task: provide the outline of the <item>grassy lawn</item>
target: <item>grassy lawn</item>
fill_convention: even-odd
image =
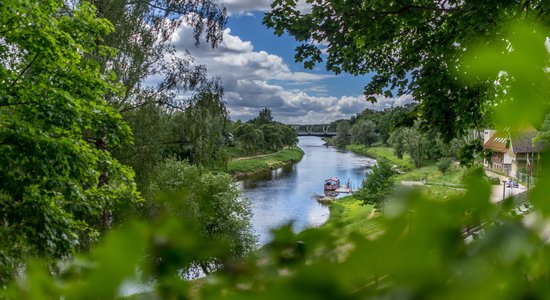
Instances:
[[[373,211],[372,205],[362,205],[362,202],[352,196],[349,196],[338,199],[330,205],[330,215],[328,221],[322,226],[335,231],[335,232],[338,237],[343,239],[352,232],[364,234],[366,236],[378,233],[381,229],[379,222],[377,222],[376,217],[379,214]]]
[[[374,158],[384,158],[390,161],[391,165],[397,165],[401,171],[406,171],[413,170],[414,166],[413,162],[408,154],[404,155],[403,159],[399,159],[394,153],[393,149],[389,147],[378,146],[374,147],[367,147],[363,145],[354,144],[346,145],[346,149],[355,153],[362,155],[368,156]]]
[[[273,154],[261,155],[255,157],[236,159],[231,160],[228,164],[227,171],[232,174],[248,174],[265,170],[267,170],[282,166],[290,162],[300,161],[305,153],[300,148],[296,147],[289,147]]]
[[[235,158],[245,156],[245,153],[243,149],[233,146],[228,146],[230,147],[226,147],[225,150],[227,153],[231,158]]]
[[[422,181],[427,175],[427,179],[428,183],[435,183],[455,185],[460,185],[464,169],[462,167],[452,164],[446,172],[445,174],[441,173],[435,165],[428,166],[419,168],[403,174],[400,174],[395,178],[396,182],[405,181]]]

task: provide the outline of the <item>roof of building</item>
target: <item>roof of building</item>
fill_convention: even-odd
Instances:
[[[484,149],[489,149],[498,152],[507,152],[508,150],[508,132],[500,131],[498,131],[483,145]]]
[[[533,138],[537,135],[537,131],[531,130],[529,131],[523,131],[511,133],[511,146],[514,153],[536,153],[541,152],[543,147],[541,143],[534,143]]]
[[[489,149],[498,152],[507,152],[510,148],[515,153],[537,153],[543,151],[543,145],[540,143],[534,143],[533,140],[538,132],[533,128],[526,127],[512,132],[511,132],[509,128],[497,131],[484,145],[484,149]]]

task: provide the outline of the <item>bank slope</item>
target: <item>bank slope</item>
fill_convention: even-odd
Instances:
[[[303,150],[298,147],[287,147],[280,151],[272,154],[262,155],[251,157],[233,159],[228,164],[227,171],[233,176],[237,178],[243,178],[261,172],[278,168],[288,164],[300,161],[304,154]]]

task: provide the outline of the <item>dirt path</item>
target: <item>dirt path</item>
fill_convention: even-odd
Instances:
[[[235,160],[245,160],[258,158],[272,156],[277,154],[283,151],[284,149],[283,150],[273,153],[266,154],[253,156],[245,157],[241,157],[233,159]]]

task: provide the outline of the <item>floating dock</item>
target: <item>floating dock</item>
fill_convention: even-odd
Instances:
[[[355,191],[351,189],[346,185],[343,185],[341,186],[334,191],[334,192],[341,193],[351,193],[355,192]]]

